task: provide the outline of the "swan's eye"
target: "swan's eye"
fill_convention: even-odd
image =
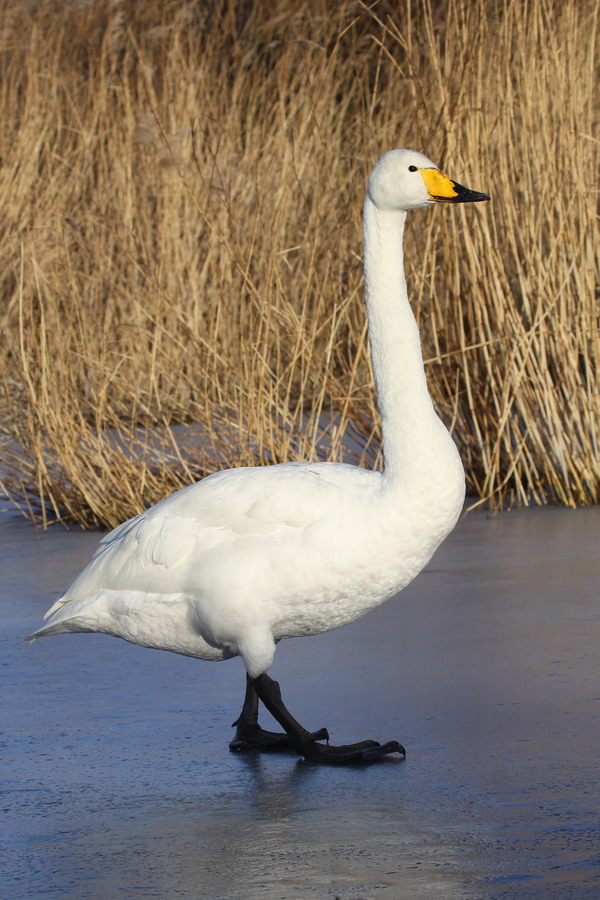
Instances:
[[[416,166],[412,165],[411,164],[408,168],[408,169],[410,172],[414,172],[418,171],[418,168]]]

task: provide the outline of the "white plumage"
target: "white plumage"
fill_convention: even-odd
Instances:
[[[457,521],[464,498],[464,474],[454,443],[436,415],[427,390],[417,327],[408,302],[402,260],[402,240],[406,210],[434,203],[489,199],[451,182],[429,159],[415,151],[397,150],[384,155],[371,174],[364,213],[366,299],[373,364],[383,429],[385,468],[383,474],[337,463],[296,463],[221,471],[173,494],[105,536],[92,560],[48,612],[48,622],[30,638],[67,632],[103,632],[146,646],[211,660],[242,656],[251,685],[271,710],[272,698],[263,697],[264,674],[271,664],[278,639],[321,633],[351,622],[396,593],[416,576]],[[297,752],[306,753],[280,718]]]

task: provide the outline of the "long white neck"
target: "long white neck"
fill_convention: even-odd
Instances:
[[[366,300],[372,361],[382,425],[386,483],[410,484],[426,470],[424,462],[436,457],[436,447],[447,443],[448,436],[436,415],[427,389],[418,328],[408,300],[404,270],[402,244],[406,212],[380,210],[367,195],[363,217]]]

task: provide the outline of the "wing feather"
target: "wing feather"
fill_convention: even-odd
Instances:
[[[259,536],[284,542],[287,535],[315,524],[338,504],[341,496],[368,484],[372,489],[372,480],[377,474],[346,465],[289,463],[270,467],[242,468],[216,473],[167,497],[150,509],[121,524],[103,538],[91,562],[75,579],[64,594],[49,610],[47,617],[68,602],[99,590],[135,590],[148,592],[164,590],[166,594],[179,590],[202,565],[209,564],[215,551],[231,544],[230,554],[218,553],[218,559],[234,564],[237,555],[247,557],[241,546],[250,539],[255,550]]]

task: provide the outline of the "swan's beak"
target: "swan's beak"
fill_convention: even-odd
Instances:
[[[469,189],[453,181],[445,174],[434,168],[419,169],[429,195],[430,201],[451,203],[468,202],[474,202],[490,200],[489,195]]]

